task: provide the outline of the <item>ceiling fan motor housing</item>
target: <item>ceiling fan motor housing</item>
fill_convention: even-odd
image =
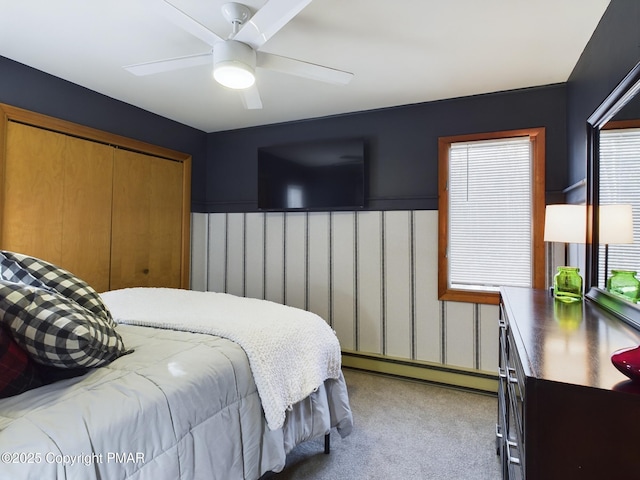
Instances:
[[[229,23],[234,24],[241,25],[251,17],[251,12],[248,7],[242,4],[234,2],[230,2],[222,5],[221,9],[224,17]]]
[[[213,49],[214,78],[221,84],[230,88],[240,89],[250,87],[255,81],[256,51],[248,45],[238,41],[232,40],[216,43]]]

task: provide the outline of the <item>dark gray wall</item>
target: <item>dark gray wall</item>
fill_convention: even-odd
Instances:
[[[562,201],[561,189],[585,177],[586,141],[586,119],[606,96],[640,58],[640,3],[636,0],[613,0],[567,83],[543,87],[468,97],[297,122],[208,134],[169,120],[2,57],[0,57],[0,102],[6,103],[114,133],[189,153],[193,156],[192,209],[196,211],[252,211],[256,209],[257,193],[256,149],[262,145],[341,136],[362,136],[369,140],[368,209],[437,209],[437,137],[450,135],[543,126],[547,128],[547,201]]]
[[[640,0],[612,0],[588,44],[585,48],[567,83],[567,105],[569,172],[570,184],[586,178],[587,142],[587,119],[626,75],[640,60]]]
[[[116,134],[183,152],[192,155],[192,204],[201,204],[204,198],[206,169],[206,133],[167,119],[128,104],[124,103],[3,57],[0,57],[0,102]]]
[[[208,134],[208,155],[206,204],[199,206],[203,212],[229,212],[254,211],[257,206],[257,148],[265,145],[328,138],[356,136],[363,137],[369,142],[368,209],[438,209],[438,137],[463,134],[538,127],[546,127],[546,186],[548,199],[555,199],[567,185],[566,150],[566,96],[565,83],[549,86],[474,96],[282,124]]]

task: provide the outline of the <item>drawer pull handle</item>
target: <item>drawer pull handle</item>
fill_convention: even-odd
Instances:
[[[507,374],[506,374],[504,369],[500,367],[499,366],[498,371],[499,377],[503,379],[507,379]]]
[[[518,384],[518,378],[517,378],[515,369],[509,367],[508,370],[508,381],[509,383]]]
[[[516,457],[513,457],[510,452],[510,447],[518,447],[517,443],[513,441],[507,440],[506,445],[506,450],[508,462],[517,465],[521,464],[520,463],[520,459]]]
[[[496,437],[500,439],[503,438],[503,434],[501,432],[501,427],[500,425],[496,423],[495,427],[495,431]]]

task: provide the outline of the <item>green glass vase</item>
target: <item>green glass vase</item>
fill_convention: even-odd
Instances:
[[[611,293],[618,295],[632,302],[637,302],[640,298],[640,282],[636,277],[636,271],[622,270],[612,270],[612,275],[607,280],[607,290]]]
[[[582,278],[579,274],[579,267],[558,266],[556,275],[554,277],[554,297],[559,300],[566,302],[580,301],[582,298]]]

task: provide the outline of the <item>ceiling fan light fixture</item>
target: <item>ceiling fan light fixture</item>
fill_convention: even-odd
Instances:
[[[255,82],[255,73],[256,55],[254,50],[249,46],[243,43],[232,40],[226,40],[215,45],[213,51],[213,75],[215,80],[223,86],[234,89],[243,89],[251,87]]]
[[[229,61],[216,64],[213,75],[217,82],[226,87],[234,89],[243,89],[251,87],[255,82],[255,75],[248,67],[248,66],[238,62]]]

